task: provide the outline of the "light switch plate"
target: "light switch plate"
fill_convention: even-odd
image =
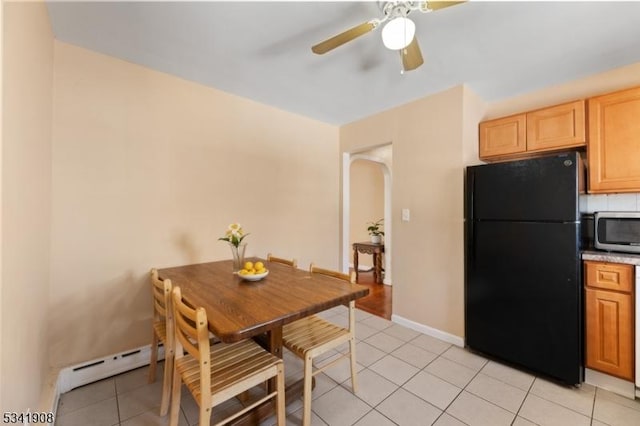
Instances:
[[[409,220],[410,222],[410,210],[405,208],[406,209],[402,209],[402,221],[408,222]]]

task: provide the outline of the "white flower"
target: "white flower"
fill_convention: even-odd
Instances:
[[[246,235],[242,229],[241,225],[238,223],[233,223],[228,226],[228,228],[225,233],[225,237],[219,238],[219,240],[226,241],[237,247],[242,241]]]

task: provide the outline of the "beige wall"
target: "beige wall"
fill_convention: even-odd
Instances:
[[[51,210],[51,109],[52,91],[53,37],[46,8],[42,2],[24,3],[3,2],[3,49],[2,208],[2,279],[0,348],[2,376],[0,382],[2,411],[24,412],[28,408],[36,412],[41,405],[41,397],[49,373],[48,346],[49,271]]]
[[[368,222],[372,222],[384,217],[384,179],[381,164],[366,160],[356,160],[351,163],[350,174],[350,246],[355,242],[364,241],[369,241],[370,238],[367,230]],[[363,255],[359,257],[359,264],[371,266],[372,262],[371,256]],[[380,230],[384,230],[384,225]]]
[[[462,154],[463,164],[465,167],[471,165],[482,164],[483,162],[479,160],[479,140],[478,123],[483,120],[483,116],[485,115],[487,106],[484,100],[477,95],[472,89],[465,85],[463,89],[464,91],[463,120],[463,150]]]
[[[539,90],[489,104],[484,119],[489,119],[554,105],[578,99],[582,99],[618,90],[640,85],[640,62],[630,65],[565,83],[552,86]]]
[[[463,141],[465,137],[463,115],[468,89],[460,86],[344,126],[340,130],[341,151],[352,152],[371,146],[393,142],[392,222],[393,230],[393,283],[394,287],[393,314],[459,336],[463,336],[463,160]],[[400,213],[403,208],[411,209],[411,222],[401,222]]]
[[[51,359],[54,366],[67,365],[148,344],[150,328],[150,304],[147,277],[149,268],[207,261],[231,257],[227,244],[218,240],[230,222],[239,221],[249,234],[247,254],[265,256],[270,251],[282,256],[298,258],[300,265],[308,265],[311,260],[328,267],[338,267],[339,207],[339,171],[338,128],[77,47],[55,41],[52,242],[51,281]]]
[[[0,331],[0,409],[5,408],[3,397],[4,370],[3,357],[3,329],[2,312],[4,308],[2,296],[3,292],[3,271],[2,264],[3,256],[2,243],[0,246]],[[0,99],[4,100],[4,93],[3,89],[4,77],[4,57],[3,53],[4,49],[4,2],[0,2]],[[4,149],[3,112],[0,112],[0,241],[3,234],[3,217],[2,213],[3,209],[2,197],[3,191],[3,178],[2,180],[3,170],[2,164],[3,158],[2,153]],[[3,106],[2,111],[5,111]]]

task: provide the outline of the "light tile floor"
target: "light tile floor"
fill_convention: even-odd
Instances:
[[[569,426],[590,425],[640,426],[640,400],[634,401],[586,384],[579,388],[568,388],[508,367],[447,343],[361,311],[357,311],[357,347],[359,390],[357,396],[351,393],[348,362],[344,362],[318,376],[313,395],[313,425],[347,426],[425,425],[448,426],[462,425],[513,426],[547,425]],[[139,369],[75,389],[61,396],[57,414],[56,426],[141,426],[168,425],[168,417],[158,417],[162,370],[158,369],[158,380],[153,384],[147,384],[147,366]],[[195,403],[184,387],[179,426],[198,425],[198,412]],[[285,369],[288,382],[302,378],[302,362],[285,351]],[[287,425],[301,425],[301,399],[287,404]],[[346,321],[346,311],[343,306],[322,313],[325,318],[341,324]],[[237,409],[241,404],[234,399],[214,409],[214,420],[220,415]],[[275,418],[264,421],[262,426],[273,426]],[[338,356],[336,351],[326,357]]]

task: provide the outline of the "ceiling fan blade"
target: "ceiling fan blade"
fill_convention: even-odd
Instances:
[[[411,43],[405,48],[400,50],[400,54],[402,59],[403,67],[404,71],[408,71],[416,69],[424,63],[423,57],[416,37],[415,36]]]
[[[466,2],[464,1],[424,1],[422,5],[422,10],[424,11],[427,9],[434,11],[437,10],[456,5],[462,3]]]
[[[317,54],[323,54],[352,40],[369,32],[377,27],[379,21],[373,20],[354,27],[339,34],[313,46],[312,51]]]

